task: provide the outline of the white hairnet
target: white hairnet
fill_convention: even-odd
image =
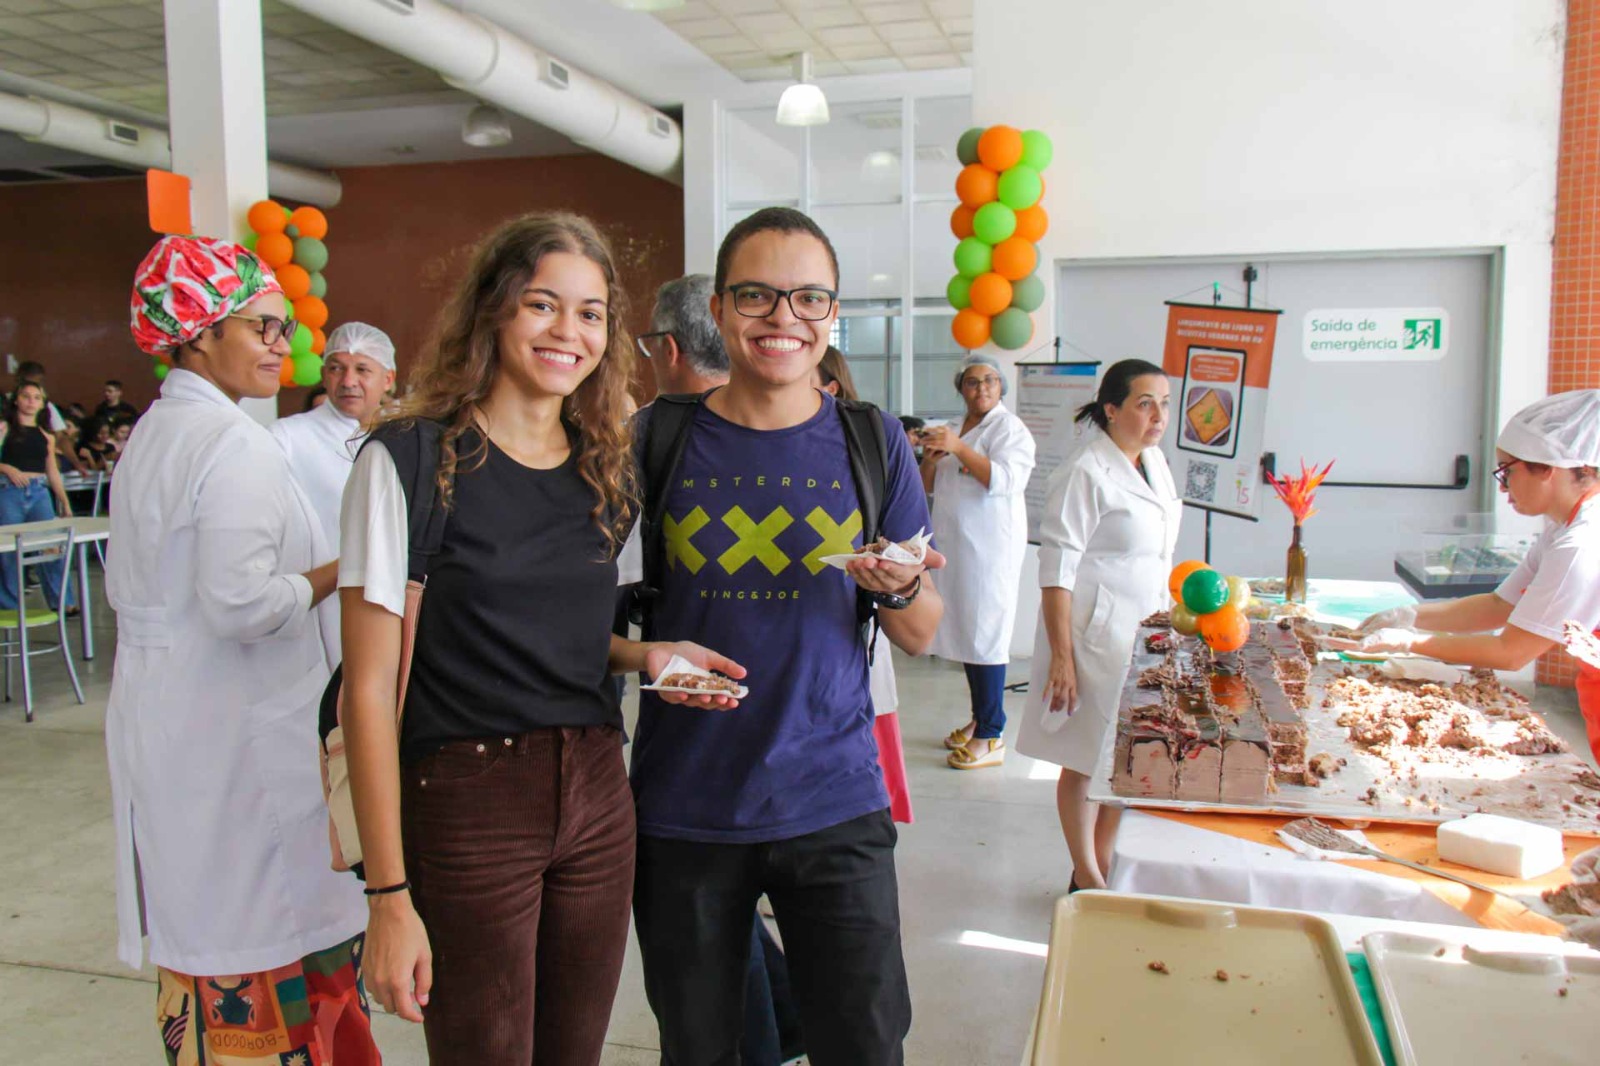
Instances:
[[[394,344],[386,333],[374,326],[359,322],[347,322],[340,325],[328,336],[324,350],[324,357],[337,352],[341,352],[369,357],[391,371],[396,369]]]
[[[1590,389],[1558,393],[1530,404],[1513,416],[1500,433],[1496,447],[1518,460],[1541,463],[1557,468],[1600,467],[1600,390]]]
[[[986,366],[995,370],[1000,379],[1001,396],[1004,397],[1008,391],[1008,387],[1005,375],[998,361],[990,356],[977,353],[968,354],[959,367],[954,379],[955,388],[959,393],[966,373],[971,368],[975,366]]]

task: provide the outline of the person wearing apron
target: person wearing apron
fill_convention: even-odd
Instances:
[[[1166,583],[1179,530],[1181,503],[1159,443],[1167,425],[1170,384],[1161,368],[1141,360],[1124,360],[1107,369],[1095,401],[1081,409],[1076,420],[1086,428],[1079,447],[1051,476],[1040,529],[1041,608],[1028,698],[1016,745],[1019,753],[1062,766],[1056,801],[1073,864],[1072,888],[1103,888],[1120,811],[1088,802],[1088,783],[1104,753],[1133,653],[1140,620],[1168,603]]]
[[[1544,529],[1520,566],[1491,593],[1397,608],[1368,617],[1359,628],[1365,639],[1348,645],[1369,652],[1408,652],[1463,665],[1515,671],[1567,640],[1564,629],[1571,622],[1587,635],[1600,627],[1600,449],[1600,389],[1563,392],[1535,402],[1514,415],[1498,437],[1496,479],[1518,514],[1544,517]],[[1591,750],[1600,761],[1600,670],[1581,659],[1577,691]]]

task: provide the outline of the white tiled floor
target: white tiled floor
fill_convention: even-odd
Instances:
[[[1044,964],[1026,949],[1047,939],[1051,900],[1065,887],[1069,869],[1054,810],[1054,775],[1019,756],[997,770],[958,772],[945,767],[941,737],[967,718],[965,682],[958,668],[937,662],[897,659],[911,786],[918,821],[903,829],[898,854],[905,946],[916,1014],[905,1057],[916,1066],[1012,1066],[1020,1060]],[[38,675],[41,704],[37,723],[24,725],[20,705],[0,705],[0,1020],[1,1060],[38,1066],[162,1062],[153,1022],[155,990],[151,974],[127,971],[115,959],[110,810],[102,726],[115,636],[108,611],[96,619],[102,654],[80,667],[89,703],[76,706],[59,663],[41,664]],[[641,1066],[658,1062],[655,1026],[643,996],[636,953],[630,950],[603,1060],[609,1066]],[[375,1023],[388,1064],[404,1066],[426,1062],[419,1029],[382,1016]],[[1562,733],[1581,742],[1582,728],[1570,704],[1551,720]],[[963,943],[963,933],[989,934],[995,947]],[[1008,712],[1020,712],[1021,696],[1007,696]],[[1013,666],[1013,679],[1025,678],[1027,663]]]

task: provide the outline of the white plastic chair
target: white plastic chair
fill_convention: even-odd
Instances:
[[[4,656],[5,700],[12,700],[13,659],[20,664],[26,722],[34,721],[30,660],[32,656],[60,652],[79,704],[86,702],[68,644],[66,617],[66,598],[73,577],[74,539],[72,524],[68,520],[33,532],[13,534],[14,550],[0,565],[14,567],[15,587],[19,590],[17,610],[0,610],[0,655]],[[28,569],[58,562],[62,565],[60,600],[39,610],[29,610],[25,579]],[[30,630],[54,625],[58,639],[55,644],[34,645],[30,638]]]

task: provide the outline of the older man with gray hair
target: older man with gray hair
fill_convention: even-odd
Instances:
[[[637,340],[640,352],[648,359],[660,394],[700,393],[728,382],[729,362],[720,333],[710,311],[710,300],[713,294],[713,278],[705,274],[690,274],[662,285],[658,291],[650,332],[640,335]]]

